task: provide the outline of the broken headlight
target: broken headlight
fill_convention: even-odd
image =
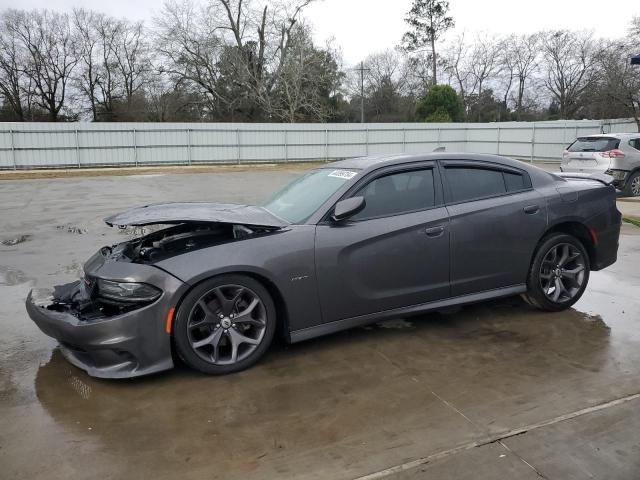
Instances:
[[[141,283],[125,282],[121,282],[99,279],[97,281],[97,296],[105,302],[121,304],[133,304],[150,303],[156,300],[162,294],[161,290],[151,285]]]

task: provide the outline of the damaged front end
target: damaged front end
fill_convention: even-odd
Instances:
[[[283,222],[256,207],[231,206],[220,204],[164,204],[136,209],[108,218],[107,224],[121,227],[150,225],[166,227],[115,245],[103,247],[86,262],[82,279],[68,284],[57,286],[50,290],[32,290],[27,298],[26,307],[28,314],[44,333],[58,340],[63,355],[72,363],[96,377],[117,378],[138,376],[173,368],[170,329],[172,313],[189,286],[180,279],[156,266],[160,261],[196,250],[275,233],[284,227]]]
[[[30,317],[45,334],[57,340],[61,351],[67,360],[86,371],[92,376],[106,378],[121,378],[143,375],[172,368],[170,337],[165,330],[165,320],[171,308],[187,286],[180,280],[161,270],[149,265],[138,265],[109,260],[102,249],[85,264],[83,279],[48,290],[36,289],[31,291],[26,301],[26,308]]]

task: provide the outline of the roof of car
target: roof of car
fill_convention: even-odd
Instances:
[[[496,163],[517,168],[523,168],[524,163],[510,158],[494,155],[466,153],[444,152],[433,152],[435,153],[413,154],[386,155],[362,157],[343,160],[331,163],[330,168],[353,169],[363,170],[375,166],[381,166],[435,160],[455,160],[482,161]]]

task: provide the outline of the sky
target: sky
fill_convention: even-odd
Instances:
[[[640,15],[640,0],[610,0],[605,3],[593,0],[449,0],[452,15],[456,23],[456,28],[445,36],[445,40],[463,31],[468,33],[481,32],[492,34],[526,33],[547,29],[581,29],[592,30],[597,37],[616,37],[624,34],[632,17]],[[317,41],[322,43],[334,38],[334,46],[340,46],[345,64],[354,65],[369,55],[398,45],[405,30],[404,17],[411,4],[412,0],[318,0],[306,9],[306,20],[312,24]],[[0,8],[47,8],[67,11],[76,6],[102,11],[111,15],[149,22],[157,14],[162,0],[25,0],[16,4],[15,0],[0,0]]]

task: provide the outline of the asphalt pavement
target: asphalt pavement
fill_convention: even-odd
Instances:
[[[264,169],[257,171],[227,171],[192,174],[163,174],[0,181],[0,241],[0,283],[0,479],[331,479],[580,479],[640,479],[640,228],[623,225],[618,262],[606,270],[593,273],[587,292],[574,308],[560,313],[543,313],[530,309],[519,298],[483,303],[454,311],[392,321],[290,346],[276,344],[257,366],[240,374],[211,378],[181,368],[147,378],[122,381],[95,380],[65,361],[51,339],[43,335],[27,317],[23,303],[30,287],[45,287],[76,279],[83,263],[100,246],[122,241],[128,234],[105,226],[101,218],[129,207],[153,202],[200,200],[255,203],[299,173],[300,169]]]

